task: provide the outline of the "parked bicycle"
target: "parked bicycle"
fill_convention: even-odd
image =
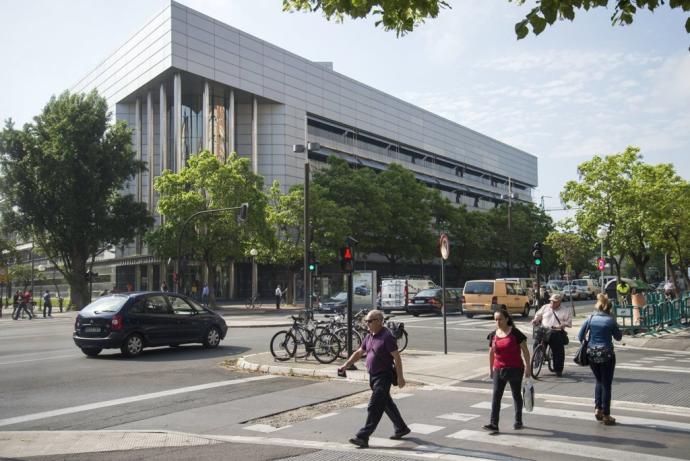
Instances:
[[[531,364],[532,376],[537,379],[544,363],[547,363],[549,369],[552,373],[554,371],[552,351],[548,343],[548,333],[550,333],[549,329],[539,326],[534,326],[533,331],[533,335],[536,345],[534,348],[532,355]]]
[[[285,361],[293,358],[307,358],[311,353],[318,362],[326,364],[331,363],[337,359],[341,351],[341,342],[334,334],[327,331],[317,330],[316,323],[312,320],[306,320],[301,317],[292,316],[293,324],[289,330],[282,330],[278,332],[272,337],[270,345],[271,353],[276,360],[281,361]]]
[[[248,309],[262,308],[262,303],[259,299],[258,296],[253,296],[249,298],[248,298],[245,304],[245,308]]]

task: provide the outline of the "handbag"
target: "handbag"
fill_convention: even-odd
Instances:
[[[589,365],[588,347],[591,316],[587,321],[587,326],[585,332],[585,336],[578,349],[573,360],[577,364],[581,366],[585,366]]]
[[[534,405],[534,389],[533,382],[531,378],[527,378],[523,381],[522,386],[523,408],[528,412],[532,412]]]
[[[564,330],[560,330],[560,334],[562,335],[562,342],[564,346],[569,344],[569,338],[566,331]],[[558,317],[554,311],[552,311],[553,314],[560,326],[561,323]]]
[[[396,368],[394,364],[393,363],[392,370],[392,380],[391,382],[393,386],[398,386],[398,377]]]

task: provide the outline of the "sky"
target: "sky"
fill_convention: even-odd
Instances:
[[[601,9],[576,13],[575,22],[560,21],[539,35],[516,41],[514,26],[531,9],[530,3],[520,6],[505,0],[450,0],[451,7],[402,38],[376,27],[373,20],[346,20],[342,23],[329,22],[319,13],[284,13],[281,0],[180,0],[182,4],[313,61],[331,61],[338,72],[538,157],[539,181],[532,198],[557,220],[567,217],[558,198],[565,181],[577,180],[577,166],[595,155],[619,154],[628,146],[639,146],[645,163],[672,163],[681,177],[690,180],[690,36],[683,27],[688,15],[663,5],[655,14],[640,10],[631,26],[613,27],[610,22],[611,10]],[[72,87],[167,5],[166,0],[0,0],[0,120],[11,118],[20,126],[39,113],[50,97]]]

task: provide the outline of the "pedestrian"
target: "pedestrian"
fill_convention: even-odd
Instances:
[[[539,325],[546,330],[549,345],[552,351],[553,357],[553,365],[556,376],[561,377],[563,372],[564,366],[565,350],[564,346],[569,342],[566,330],[566,328],[572,327],[572,318],[569,309],[565,309],[561,308],[562,298],[562,294],[554,293],[549,297],[550,303],[543,306],[537,311],[533,320],[533,325]]]
[[[664,293],[667,299],[673,299],[674,297],[674,287],[672,282],[668,279],[667,279],[664,285]]]
[[[168,290],[168,286],[166,282],[167,281],[163,281],[160,288],[160,291],[165,292],[169,291]]]
[[[279,283],[275,291],[276,303],[276,309],[280,310],[280,306],[283,293],[282,294],[281,286]]]
[[[192,282],[191,289],[191,298],[198,301],[197,296],[198,289],[197,285],[197,281],[196,280]]]
[[[624,280],[620,280],[616,285],[616,290],[620,305],[625,305],[629,304],[628,294],[629,294],[631,288],[629,284]]]
[[[612,384],[616,361],[612,338],[621,341],[623,335],[611,313],[612,309],[612,303],[606,295],[600,293],[597,297],[596,310],[582,326],[578,334],[578,339],[581,343],[587,335],[589,329],[589,338],[587,348],[587,356],[589,360],[589,364],[596,381],[595,390],[595,419],[606,425],[614,425],[616,420],[610,416],[610,408],[612,392]]]
[[[52,317],[52,296],[49,290],[46,289],[44,294],[43,297],[43,317],[46,318],[46,314],[48,317]]]
[[[530,363],[530,355],[526,337],[514,324],[512,317],[504,308],[494,313],[494,319],[496,323],[496,330],[488,336],[489,344],[489,354],[490,376],[493,380],[493,391],[491,412],[489,424],[483,426],[484,429],[495,433],[499,431],[499,415],[501,407],[501,402],[506,384],[510,383],[514,406],[514,429],[519,430],[523,428],[522,412],[523,406],[523,399],[521,393],[522,377],[529,378],[531,374]]]
[[[16,290],[14,295],[13,298],[13,307],[12,318],[17,321],[19,314],[19,308],[21,300],[21,294],[19,290]]]
[[[342,376],[346,370],[366,353],[366,367],[369,374],[369,382],[372,393],[367,409],[367,418],[365,424],[349,442],[361,448],[367,448],[369,438],[375,430],[381,419],[384,412],[391,420],[394,426],[394,433],[390,438],[397,441],[411,432],[409,428],[404,421],[397,407],[390,396],[390,388],[394,381],[394,374],[397,378],[397,385],[402,389],[405,385],[402,362],[397,346],[397,342],[389,330],[383,324],[384,319],[383,312],[379,310],[372,310],[366,316],[366,321],[369,333],[363,340],[360,348],[351,355],[343,366],[338,369],[338,373]]]
[[[202,289],[201,299],[203,304],[206,305],[208,304],[209,294],[209,288],[206,282],[204,285]]]
[[[21,313],[23,319],[25,312],[29,319],[33,319],[33,316],[28,306],[31,301],[31,295],[29,291],[24,291],[26,292],[20,293],[19,299],[19,303],[17,311],[15,315],[15,319],[16,321]]]

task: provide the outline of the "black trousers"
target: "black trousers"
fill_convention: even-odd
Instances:
[[[283,296],[279,295],[277,295],[275,296],[276,302],[276,308],[278,309],[280,308],[281,298]]]
[[[372,393],[367,410],[367,417],[365,426],[358,431],[356,436],[361,439],[368,440],[372,433],[374,432],[382,417],[384,412],[391,420],[394,426],[395,432],[400,432],[406,429],[407,427],[397,407],[390,396],[390,388],[392,384],[392,372],[384,372],[369,377],[369,382]]]
[[[594,363],[590,362],[590,367],[596,379],[595,392],[595,407],[601,409],[604,415],[610,416],[610,407],[612,391],[612,384],[616,362],[615,353],[611,360],[603,363]]]
[[[564,367],[565,351],[564,342],[564,338],[565,332],[556,331],[552,331],[549,337],[549,345],[552,351],[554,372],[558,373],[562,373]]]
[[[26,303],[20,303],[15,313],[14,314],[14,318],[15,320],[19,318],[19,317],[22,313],[22,311],[26,313],[30,319],[34,318]]]
[[[492,404],[490,420],[491,424],[498,426],[501,402],[504,392],[506,384],[509,382],[514,402],[515,423],[522,423],[522,418],[523,400],[521,391],[522,378],[525,370],[521,368],[498,368],[493,371],[493,389]]]
[[[50,303],[46,303],[48,304],[44,304],[43,313],[43,317],[46,317],[46,315],[52,316],[52,304]]]

